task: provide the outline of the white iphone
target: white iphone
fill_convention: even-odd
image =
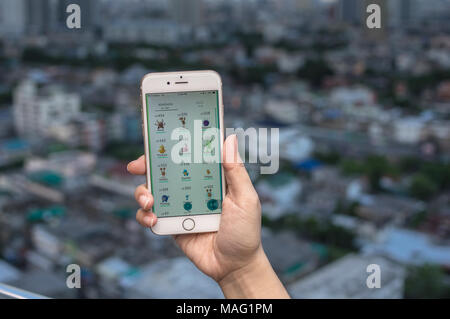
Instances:
[[[219,227],[223,201],[226,187],[222,165],[222,148],[224,139],[223,116],[222,85],[220,75],[213,71],[190,71],[184,72],[150,73],[144,76],[141,85],[143,137],[145,146],[147,187],[154,197],[153,211],[159,219],[152,229],[154,233],[162,235],[207,232],[217,231]]]

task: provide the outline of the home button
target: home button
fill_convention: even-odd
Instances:
[[[182,223],[182,227],[187,231],[190,231],[194,229],[195,225],[195,224],[194,220],[190,218],[186,218]]]

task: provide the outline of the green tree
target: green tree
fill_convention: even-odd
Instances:
[[[394,173],[394,169],[389,162],[384,156],[372,155],[368,157],[367,156],[365,165],[366,167],[366,173],[369,179],[372,190],[377,191],[381,189],[380,183],[380,179],[385,175]]]
[[[298,74],[299,77],[308,80],[312,85],[316,87],[320,87],[323,81],[326,77],[334,74],[333,70],[323,58],[316,59],[311,59],[307,60],[303,66],[299,69]]]
[[[104,152],[109,156],[111,156],[117,159],[125,161],[130,161],[136,159],[141,155],[142,155],[143,150],[141,145],[125,143],[118,142],[116,143],[110,143],[106,148]]]
[[[446,163],[438,163],[428,162],[423,164],[420,171],[422,174],[426,176],[436,184],[436,186],[442,190],[446,189],[450,187],[450,164]]]
[[[12,91],[5,91],[7,92],[0,93],[0,105],[5,104],[11,104],[12,102]]]
[[[327,164],[334,165],[338,164],[341,159],[341,157],[339,153],[335,151],[331,151],[329,152],[316,152],[314,153],[314,157],[320,161],[321,161]]]
[[[419,199],[423,200],[427,200],[429,199],[437,192],[438,188],[436,184],[427,176],[423,174],[418,174],[413,177],[413,178],[410,185],[409,190],[410,195]]]
[[[438,266],[428,264],[410,269],[405,280],[404,289],[404,298],[422,298],[427,299],[450,298],[450,285],[446,283],[446,273]]]
[[[364,165],[360,162],[355,160],[347,159],[345,159],[340,162],[339,166],[341,171],[344,175],[360,175],[365,173],[365,169]]]
[[[408,227],[410,227],[414,229],[416,229],[423,224],[426,220],[428,216],[428,212],[426,210],[422,210],[417,212],[412,216],[411,216],[407,223]]]
[[[355,235],[346,229],[335,225],[328,221],[323,221],[313,217],[304,218],[300,218],[295,214],[287,214],[275,220],[270,220],[263,216],[263,225],[275,230],[291,230],[298,234],[301,237],[328,245],[339,247],[343,249],[353,250],[355,249],[354,242]]]
[[[419,158],[415,157],[404,157],[402,158],[401,158],[398,164],[400,169],[402,173],[410,173],[418,171],[420,169],[422,162]]]

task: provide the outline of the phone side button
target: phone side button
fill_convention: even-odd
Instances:
[[[190,218],[187,218],[183,220],[182,225],[183,229],[187,231],[190,231],[194,229],[195,225],[195,224],[194,220]]]

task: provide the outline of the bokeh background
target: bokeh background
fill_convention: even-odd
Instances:
[[[126,163],[143,153],[139,107],[139,85],[142,75],[154,71],[214,69],[223,77],[226,127],[280,128],[280,171],[273,175],[260,175],[258,163],[247,166],[262,203],[264,248],[274,268],[293,298],[450,298],[450,0],[399,0],[379,1],[349,0],[169,0],[0,0],[0,282],[52,297],[85,298],[223,298],[216,284],[197,270],[182,254],[170,237],[158,237],[135,222],[134,186],[144,182],[142,177],[133,177],[126,173]],[[383,9],[382,29],[376,31],[365,28],[366,3],[379,3]],[[66,265],[75,263],[82,267],[82,289],[66,288]],[[66,6],[72,2],[81,5],[81,30],[66,28]],[[366,285],[368,264],[381,266],[381,289],[369,289]]]

